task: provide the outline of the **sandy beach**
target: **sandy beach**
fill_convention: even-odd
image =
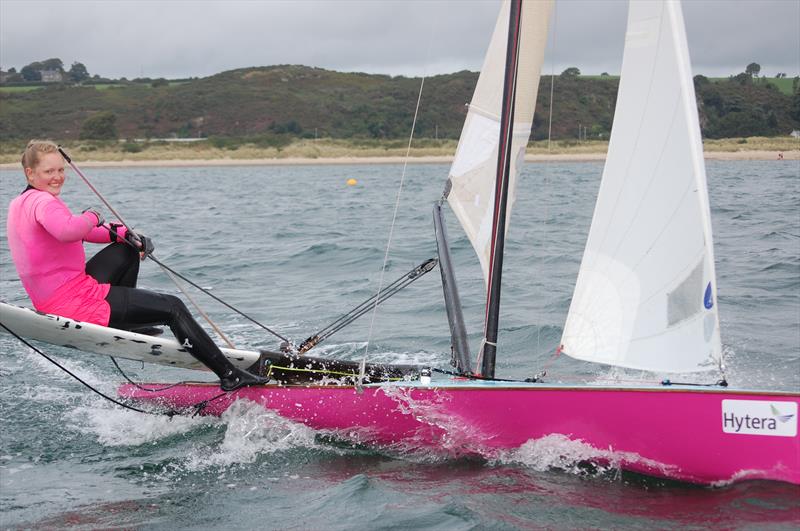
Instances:
[[[237,158],[187,159],[135,160],[126,159],[111,161],[84,160],[77,163],[84,167],[180,167],[203,166],[242,166],[327,165],[388,164],[401,164],[405,162],[405,156],[375,156],[373,157],[332,157],[302,158],[298,157],[241,159]],[[779,151],[744,150],[742,151],[705,151],[705,160],[779,160]],[[528,153],[524,159],[528,162],[592,162],[605,160],[605,153],[566,153],[550,154]],[[412,156],[407,161],[412,164],[436,164],[452,162],[454,156]],[[790,161],[800,160],[800,150],[782,151],[783,160]],[[19,163],[0,163],[0,169],[10,170],[19,169]]]

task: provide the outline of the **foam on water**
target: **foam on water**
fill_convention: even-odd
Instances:
[[[0,334],[3,357],[0,399],[3,526],[57,527],[97,508],[108,515],[92,527],[281,527],[508,528],[610,528],[680,527],[679,515],[700,498],[707,500],[688,525],[728,528],[779,525],[794,529],[800,516],[796,487],[751,481],[720,489],[648,489],[576,480],[585,461],[596,462],[613,478],[617,464],[640,457],[555,436],[529,441],[518,450],[496,453],[462,444],[469,434],[431,405],[396,397],[401,406],[424,421],[420,436],[438,437],[442,450],[428,453],[412,446],[379,448],[358,446],[359,432],[324,435],[280,418],[257,405],[239,402],[220,419],[148,416],[123,411],[91,395],[49,363]],[[396,189],[384,166],[333,167],[332,166],[97,169],[98,183],[127,219],[149,228],[165,263],[287,337],[302,340],[375,292]],[[734,349],[725,357],[730,387],[795,390],[800,386],[798,260],[798,166],[771,162],[710,162],[708,166],[723,342]],[[595,367],[551,352],[558,343],[586,238],[603,164],[553,164],[523,168],[505,259],[498,377],[526,377],[547,366],[549,381],[611,383],[632,380],[652,382],[661,376]],[[448,327],[437,273],[432,273],[380,306],[372,333],[367,315],[312,351],[314,355],[360,360],[371,337],[368,361],[446,366],[450,360]],[[412,167],[385,279],[393,279],[436,252],[429,210],[448,174],[446,164]],[[448,215],[448,230],[471,345],[477,345],[483,324],[485,285],[469,241]],[[43,347],[88,382],[114,397],[120,378],[109,361],[66,349]],[[200,296],[200,304],[240,348],[275,348],[277,340]],[[5,216],[0,216],[0,286],[4,300],[29,306],[5,244]],[[140,370],[130,362],[120,363],[136,379],[173,382],[187,377],[186,371],[157,366]],[[178,293],[156,266],[143,262],[139,285],[166,293]],[[97,201],[74,177],[61,196],[73,208]],[[7,204],[22,186],[0,186],[0,203]],[[365,183],[356,190],[339,187],[343,174]],[[212,247],[184,235],[213,234]],[[689,379],[704,383],[718,379],[714,372]],[[325,513],[306,520],[310,508]],[[101,248],[87,244],[87,257]],[[752,509],[770,502],[769,511]],[[662,510],[654,523],[651,509]],[[600,500],[587,511],[587,500]],[[451,515],[473,515],[461,521]]]
[[[45,348],[45,353],[60,365],[74,374],[93,387],[110,390],[112,384],[107,376],[98,367],[98,363],[101,358],[74,350],[59,349],[59,353],[66,352],[67,356],[59,355],[53,356],[53,347]],[[17,364],[29,371],[33,370],[40,374],[45,374],[60,382],[68,381],[75,382],[66,375],[63,370],[30,348],[22,348],[17,351],[18,355]]]
[[[317,448],[316,432],[300,424],[287,420],[258,404],[247,400],[238,400],[220,417],[207,417],[169,416],[161,414],[144,414],[118,408],[98,399],[88,400],[64,413],[65,428],[94,437],[102,445],[108,447],[133,447],[157,443],[182,435],[191,437],[192,432],[210,428],[222,432],[222,439],[215,442],[192,444],[189,452],[181,459],[181,463],[171,466],[186,471],[197,471],[253,462],[261,456],[296,448]]]
[[[220,417],[226,428],[222,441],[217,445],[205,448],[197,448],[186,458],[185,469],[192,471],[205,470],[209,468],[222,468],[236,464],[252,463],[261,456],[296,448],[313,448],[317,446],[315,440],[316,432],[302,425],[285,419],[260,405],[248,400],[238,400]]]
[[[537,471],[545,471],[551,469],[555,469],[582,475],[586,473],[585,463],[590,462],[601,472],[612,470],[620,470],[622,463],[636,463],[666,472],[668,467],[654,461],[646,459],[635,453],[618,451],[611,449],[598,449],[580,440],[573,440],[561,434],[552,434],[541,438],[529,440],[518,448],[510,450],[499,450],[490,461],[493,465],[519,464]]]
[[[392,349],[387,350],[373,344],[367,354],[367,363],[383,363],[440,366],[442,362],[441,353],[422,350],[401,352]],[[324,344],[314,348],[308,355],[323,357],[331,357],[339,359],[360,361],[364,356],[368,342],[352,342],[350,343],[340,343]]]
[[[448,395],[438,395],[431,400],[412,399],[411,390],[393,386],[382,386],[381,391],[393,399],[402,413],[411,415],[425,426],[416,433],[415,437],[390,445],[387,449],[409,460],[417,462],[436,462],[468,456],[482,455],[486,450],[480,443],[480,438],[476,429],[450,414],[440,404]],[[431,446],[431,440],[436,442]]]
[[[93,436],[103,445],[112,447],[127,446],[137,446],[154,442],[180,434],[184,434],[200,427],[220,425],[220,421],[216,418],[206,417],[169,416],[158,414],[144,414],[115,407],[98,399],[93,404],[79,406],[66,413],[67,427],[81,433]]]
[[[80,403],[86,400],[86,392],[82,390],[70,390],[60,387],[54,386],[40,385],[35,387],[22,387],[14,391],[15,397],[20,400],[30,401],[35,403],[56,404]]]

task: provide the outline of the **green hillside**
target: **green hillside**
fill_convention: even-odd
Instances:
[[[284,65],[268,67],[240,69],[175,84],[127,82],[96,87],[92,85],[48,85],[35,91],[9,87],[0,90],[0,139],[22,140],[38,136],[68,141],[93,136],[93,130],[85,126],[88,119],[103,112],[117,138],[212,137],[223,143],[225,138],[247,138],[265,145],[280,145],[298,137],[402,139],[409,134],[420,81],[416,78],[338,72],[301,66]],[[764,136],[784,135],[800,127],[800,100],[796,82],[788,95],[771,83],[737,79],[712,82],[698,75],[696,82],[703,134],[710,138],[759,135]],[[552,132],[554,139],[576,139],[580,128],[588,139],[609,137],[619,79],[611,76],[561,76],[555,78]],[[453,139],[459,136],[478,73],[464,71],[427,78],[415,135],[419,137]],[[542,78],[534,127],[534,139],[547,138],[551,78]]]
[[[702,76],[695,76],[695,86],[698,99],[701,126],[704,136],[708,138],[725,138],[747,136],[782,136],[800,128],[800,87],[794,79],[778,79],[768,80],[764,77],[754,81],[743,73],[728,80],[711,82]],[[786,89],[794,90],[793,94],[786,94]]]

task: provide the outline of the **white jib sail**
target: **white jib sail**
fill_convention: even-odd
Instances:
[[[607,159],[587,244],[562,338],[563,351],[574,358],[625,367],[664,372],[688,372],[715,368],[721,355],[715,273],[707,186],[697,109],[681,7],[677,0],[632,1],[630,7],[618,99]]]
[[[487,283],[488,281],[495,185],[506,55],[509,11],[509,2],[504,0],[469,109],[449,176],[450,185],[447,200],[469,238],[478,256]],[[523,2],[519,59],[509,185],[506,231],[514,200],[517,171],[524,158],[525,151],[530,135],[548,29],[552,0],[530,0]]]

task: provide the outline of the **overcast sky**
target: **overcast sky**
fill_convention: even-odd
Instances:
[[[248,1],[192,0],[86,1],[0,0],[0,66],[4,70],[53,57],[62,59],[67,69],[72,62],[83,62],[90,73],[112,78],[159,77],[175,78],[210,75],[235,68],[279,64],[300,64],[336,70],[418,76],[479,69],[498,12],[499,0],[252,0]],[[684,0],[683,6],[694,72],[715,77],[740,73],[750,62],[760,63],[762,76],[785,72],[790,77],[800,74],[800,0]],[[620,0],[557,0],[553,44],[544,65],[545,74],[575,65],[585,74],[620,73],[627,3]]]

